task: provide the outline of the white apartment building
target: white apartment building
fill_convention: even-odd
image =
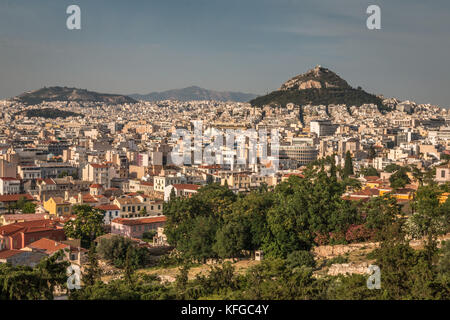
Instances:
[[[164,192],[166,187],[166,186],[185,183],[185,178],[181,176],[157,176],[159,177],[154,177],[154,189],[155,191]]]
[[[15,178],[7,177],[1,177],[0,180],[0,195],[17,194],[21,193],[20,192],[20,180]]]

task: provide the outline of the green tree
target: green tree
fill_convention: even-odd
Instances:
[[[130,252],[129,258],[131,262],[134,267],[141,267],[145,265],[149,254],[147,248],[137,248],[131,239],[117,235],[115,235],[110,238],[101,238],[97,247],[97,251],[100,257],[110,262],[115,266],[119,268],[124,268],[126,261],[128,252]]]
[[[449,230],[450,220],[450,200],[443,204],[440,204],[439,200],[440,190],[435,185],[431,185],[421,187],[417,190],[413,207],[415,211],[408,224],[410,234],[416,237],[424,237],[426,241],[427,256],[431,265],[432,261],[432,258],[437,250],[437,245],[436,241],[438,236],[444,234]]]
[[[44,259],[34,268],[22,266],[13,267],[7,264],[0,264],[0,299],[5,300],[53,300],[53,295],[56,288],[61,290],[65,287],[67,280],[67,275],[66,271],[69,263],[61,260],[63,253],[60,251],[50,257]]]
[[[132,247],[128,247],[126,254],[126,256],[124,266],[124,277],[126,282],[130,285],[133,283],[133,277],[135,269],[132,259],[133,252],[133,248]]]
[[[406,185],[411,183],[411,181],[408,175],[407,174],[407,169],[404,167],[399,168],[394,174],[391,175],[389,179],[391,187],[395,189],[397,189],[404,188]]]
[[[22,211],[22,213],[35,213],[36,204],[28,200],[27,201],[25,197],[20,197],[20,199],[14,204],[10,206],[8,206],[8,210],[11,209],[13,209],[13,213],[15,213],[16,208],[17,209]]]
[[[373,167],[371,166],[363,168],[362,168],[360,172],[363,176],[380,176],[379,172]]]
[[[384,195],[386,196],[372,198],[360,208],[361,214],[364,217],[365,225],[368,229],[376,232],[377,240],[399,239],[404,236],[402,229],[401,209],[395,198],[389,195]]]
[[[384,171],[389,173],[393,173],[397,171],[401,168],[399,165],[395,164],[390,164],[385,167]]]
[[[88,205],[77,205],[73,207],[73,212],[76,216],[75,220],[70,220],[64,224],[64,230],[67,237],[77,239],[81,239],[81,243],[84,248],[89,248],[94,239],[99,236],[104,234],[103,221],[103,214],[101,210],[92,207]]]
[[[316,268],[316,261],[314,260],[314,256],[311,252],[304,250],[297,250],[299,251],[294,251],[288,254],[286,261],[289,267],[290,268],[294,269],[295,268],[304,266],[312,268]]]
[[[347,151],[346,155],[345,156],[345,162],[343,172],[343,178],[346,178],[354,174],[352,159],[350,151]]]
[[[246,229],[244,225],[238,222],[231,221],[224,225],[217,231],[216,236],[216,241],[212,248],[216,252],[219,257],[224,258],[228,258],[230,257],[235,258],[239,256],[242,250],[246,247],[245,243],[247,239],[247,234]]]
[[[419,183],[419,186],[423,186],[424,180],[424,174],[420,169],[415,166],[412,166],[411,169],[412,174],[414,179]]]
[[[90,286],[95,284],[95,282],[99,280],[101,275],[101,270],[99,266],[98,258],[96,252],[96,248],[94,243],[92,243],[88,253],[88,262],[83,275],[83,284],[86,285]]]
[[[28,214],[32,214],[36,212],[36,204],[35,204],[31,202],[26,202],[22,207],[21,209],[23,213]]]

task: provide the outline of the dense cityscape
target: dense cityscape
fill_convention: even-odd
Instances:
[[[449,299],[450,215],[450,109],[377,96],[381,104],[365,103],[360,105],[272,103],[260,106],[251,102],[180,100],[146,101],[119,96],[112,104],[110,96],[99,94],[93,99],[82,89],[51,87],[0,102],[0,298],[5,299],[432,299]],[[347,85],[344,81],[328,69],[319,66],[286,82],[278,91],[302,93]],[[369,290],[366,283],[373,264],[381,270],[383,282],[379,290]],[[51,95],[62,90],[67,93],[63,101]]]

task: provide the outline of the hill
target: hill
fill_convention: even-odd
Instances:
[[[61,110],[53,108],[44,108],[40,109],[30,109],[19,112],[14,114],[14,117],[19,114],[23,114],[25,116],[29,118],[38,117],[49,119],[65,118],[72,117],[80,117],[78,116],[84,117],[84,115],[82,114],[77,113],[69,111]]]
[[[24,93],[12,99],[13,100],[29,105],[35,105],[43,102],[60,101],[90,102],[98,102],[111,104],[115,104],[136,103],[137,101],[127,96],[122,95],[98,93],[82,89],[63,87],[44,87],[44,88],[37,90]]]
[[[151,101],[168,100],[188,101],[195,100],[208,100],[223,101],[246,102],[257,97],[257,95],[253,94],[238,92],[223,92],[210,90],[198,87],[199,86],[193,86],[181,89],[177,89],[160,92],[154,92],[147,94],[142,95],[138,94],[129,95],[133,98],[139,100]]]
[[[330,70],[317,65],[316,67],[304,74],[299,75],[285,82],[279,89],[264,96],[257,97],[249,102],[254,106],[275,105],[279,105],[284,106],[288,103],[293,103],[299,105],[320,105],[343,104],[359,106],[368,103],[376,104],[381,111],[387,109],[382,103],[382,99],[372,94],[366,92],[359,87],[356,89],[351,87],[346,81]]]

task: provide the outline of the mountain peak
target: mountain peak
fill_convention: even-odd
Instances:
[[[366,92],[359,87],[357,89],[353,88],[342,78],[332,71],[318,64],[317,66],[303,74],[298,75],[285,82],[279,89],[268,94],[249,101],[252,105],[257,106],[275,105],[284,106],[289,103],[293,103],[297,105],[317,105],[344,104],[348,106],[360,106],[363,104],[376,104],[381,111],[385,109],[380,98],[372,94]]]
[[[319,65],[316,66],[316,67],[310,70],[303,74],[301,74],[292,78],[283,84],[280,88],[280,90],[301,90],[312,89],[333,88],[337,88],[346,89],[351,88],[348,83],[332,71]]]

